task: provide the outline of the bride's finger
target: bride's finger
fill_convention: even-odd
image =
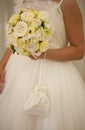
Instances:
[[[33,60],[37,60],[39,58],[35,57],[34,58],[31,54],[31,56],[28,56]]]

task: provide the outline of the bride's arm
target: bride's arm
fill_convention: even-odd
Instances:
[[[47,59],[58,61],[62,61],[73,60],[81,59],[84,55],[84,40],[83,25],[81,13],[79,8],[75,0],[64,0],[62,6],[63,15],[65,24],[66,31],[67,37],[70,42],[70,46],[68,47],[66,47],[58,49],[53,49],[47,50],[46,59]],[[42,55],[41,58],[43,57]]]
[[[11,51],[8,49],[7,49],[1,61],[0,62],[0,93],[2,93],[2,92],[4,88],[3,88],[5,77],[5,70],[4,69],[6,65],[11,54]]]
[[[10,56],[12,52],[8,49],[7,49],[3,57],[0,62],[0,67],[1,65],[4,69],[6,65]]]

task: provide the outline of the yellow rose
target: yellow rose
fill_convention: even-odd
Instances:
[[[33,16],[38,17],[39,13],[37,10],[29,10],[35,15]]]
[[[24,44],[21,40],[20,38],[16,38],[16,46],[20,48],[21,48],[25,45]]]
[[[48,46],[49,43],[47,41],[43,42],[43,40],[40,44],[40,52],[43,52],[47,50]]]
[[[21,49],[19,53],[22,55],[29,56],[30,56],[31,53],[30,52],[25,50],[26,49]]]
[[[32,54],[30,52],[26,51],[27,52],[23,52],[22,55],[29,56]]]
[[[20,18],[20,15],[18,14],[14,14],[9,20],[9,24],[13,26],[14,25],[16,25]]]

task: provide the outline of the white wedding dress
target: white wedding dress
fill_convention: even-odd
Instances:
[[[4,91],[0,96],[0,130],[85,130],[85,84],[77,70],[71,61],[64,62],[60,62],[48,60],[41,60],[43,59],[36,60],[32,60],[28,57],[22,56],[16,54],[12,54],[8,62],[5,71],[6,69],[6,74],[4,87]],[[32,8],[48,12],[49,14],[49,19],[52,25],[54,31],[53,38],[53,44],[49,47],[54,49],[58,48],[61,48],[67,45],[65,29],[63,18],[63,15],[61,9],[61,5],[63,1],[63,0],[59,3],[58,3],[51,1],[37,1],[33,0],[35,1],[29,2],[24,3],[23,7]],[[48,96],[51,104],[51,108],[50,115],[46,117],[39,117],[31,115],[26,111],[24,110],[24,106],[30,94],[32,89],[39,81],[43,84],[45,84],[48,88]]]

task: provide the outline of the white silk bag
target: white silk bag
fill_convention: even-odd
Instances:
[[[50,113],[50,103],[47,93],[47,87],[42,85],[36,85],[34,89],[32,91],[24,106],[24,110],[27,111],[28,111],[29,114],[41,117],[45,117],[49,115]]]

